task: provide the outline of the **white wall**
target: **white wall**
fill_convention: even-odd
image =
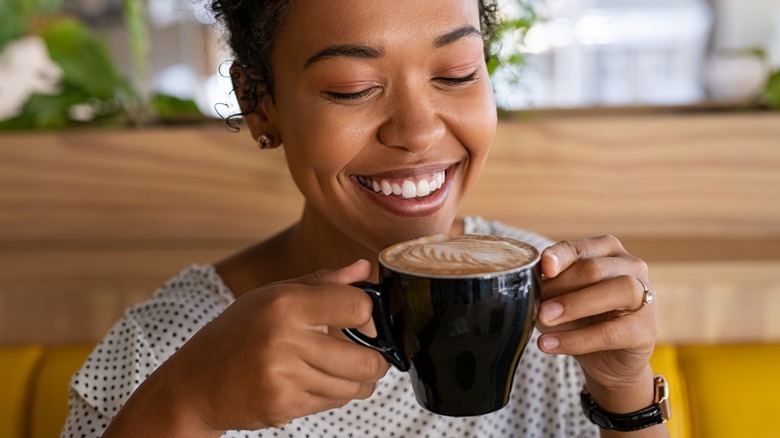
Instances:
[[[761,47],[770,52],[773,65],[780,66],[780,0],[712,0],[716,10],[716,29],[713,41],[715,49],[740,49],[756,47]]]

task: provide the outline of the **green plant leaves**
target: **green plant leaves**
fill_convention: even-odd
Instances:
[[[0,51],[9,42],[27,33],[31,23],[42,14],[52,14],[60,12],[62,5],[62,0],[2,0],[0,3]]]
[[[46,28],[42,35],[49,49],[50,57],[63,69],[63,84],[65,88],[80,91],[87,97],[93,97],[99,99],[110,99],[115,97],[119,91],[127,92],[127,84],[116,69],[103,44],[86,26],[77,21],[69,19],[63,19]]]
[[[760,98],[762,103],[772,110],[780,110],[780,69],[771,74]]]
[[[26,102],[21,115],[13,119],[0,123],[0,129],[58,129],[90,122],[101,124],[111,121],[125,123],[123,104],[132,97],[132,89],[115,67],[103,43],[87,26],[76,20],[67,18],[49,21],[40,33],[48,48],[50,58],[62,69],[61,92],[56,95],[34,95]]]
[[[537,16],[532,3],[526,0],[518,0],[518,5],[521,12],[521,16],[516,18],[506,19],[502,21],[497,30],[491,45],[491,50],[494,54],[488,61],[487,66],[489,74],[492,74],[501,67],[517,70],[525,64],[525,56],[520,50],[519,44],[522,40],[527,32],[537,20]],[[502,45],[508,42],[511,44],[512,40],[515,40],[511,47],[506,47]]]
[[[155,95],[153,100],[155,109],[159,117],[168,120],[172,120],[183,119],[187,120],[202,119],[203,116],[195,102],[188,99],[181,99],[176,97],[164,95]]]

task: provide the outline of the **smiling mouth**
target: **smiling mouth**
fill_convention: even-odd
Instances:
[[[405,199],[423,198],[429,196],[441,188],[444,184],[446,180],[446,171],[442,170],[433,173],[415,176],[415,177],[391,179],[366,177],[367,176],[357,176],[357,180],[360,184],[368,189],[386,196],[392,196],[401,197]]]

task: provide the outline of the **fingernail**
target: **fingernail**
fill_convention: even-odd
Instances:
[[[561,316],[564,310],[563,305],[558,302],[550,301],[542,304],[540,311],[544,320],[550,322],[556,319]]]
[[[553,267],[554,272],[558,272],[558,268],[562,262],[558,259],[558,255],[554,253],[550,253],[550,262],[551,260]]]
[[[548,272],[548,274],[554,274],[550,276],[553,277],[558,273],[559,268],[559,264],[560,262],[558,256],[552,252],[547,252],[545,253],[547,258],[549,259],[549,264],[548,262],[549,267],[552,272]]]
[[[544,336],[540,339],[542,344],[541,346],[543,350],[553,350],[557,348],[560,344],[559,338],[552,336],[547,335],[549,336]]]

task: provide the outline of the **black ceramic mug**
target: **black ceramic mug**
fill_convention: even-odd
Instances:
[[[377,350],[400,371],[409,371],[416,399],[421,406],[434,413],[451,416],[475,416],[495,411],[507,405],[516,368],[533,331],[539,300],[538,250],[530,244],[502,237],[478,235],[436,235],[397,244],[382,251],[379,256],[380,284],[364,283],[356,284],[370,295],[374,303],[373,317],[378,336],[370,337],[356,330],[347,329],[343,332],[355,342]]]

